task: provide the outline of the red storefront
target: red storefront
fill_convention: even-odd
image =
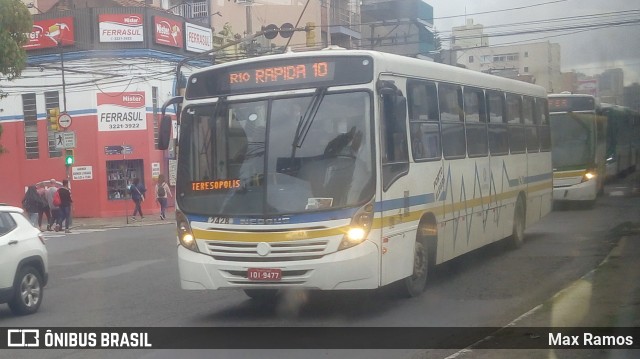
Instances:
[[[84,8],[34,16],[34,27],[26,47],[29,65],[21,77],[5,87],[9,97],[0,100],[0,121],[3,131],[0,141],[6,152],[0,155],[0,202],[20,206],[26,187],[53,178],[59,181],[69,178],[74,201],[73,212],[74,217],[105,217],[130,215],[133,209],[128,186],[138,177],[148,190],[143,206],[144,215],[160,213],[154,191],[158,175],[163,174],[171,186],[175,175],[168,169],[174,152],[156,150],[157,126],[161,104],[172,96],[175,84],[172,71],[179,60],[208,49],[199,48],[195,50],[185,34],[185,23],[183,18],[148,8]],[[62,123],[66,128],[59,127],[47,117],[54,108],[72,118]],[[70,166],[64,166],[65,151],[73,151],[74,163]],[[210,36],[212,30],[189,24]]]

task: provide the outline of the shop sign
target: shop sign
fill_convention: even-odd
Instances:
[[[117,145],[119,146],[105,146],[105,155],[112,155],[131,154],[133,151],[132,146],[125,145],[123,146]]]
[[[179,48],[183,48],[184,44],[183,35],[183,27],[181,22],[158,16],[154,16],[154,39],[157,44],[175,47]]]
[[[72,178],[74,181],[77,180],[89,180],[93,179],[93,177],[92,166],[79,166],[77,167],[72,167]]]
[[[154,162],[151,164],[152,178],[158,178],[158,177],[160,174],[160,163],[156,162]]]
[[[121,93],[117,92],[111,93],[103,93],[101,92],[97,94],[98,125],[98,131],[120,131],[143,130],[147,130],[145,92],[141,91],[135,92],[127,92]]]
[[[212,29],[196,25],[189,23],[185,23],[185,45],[187,51],[195,52],[199,53],[209,51],[213,49],[212,40]]]
[[[66,17],[64,18],[60,18],[44,20],[34,21],[31,32],[26,34],[29,41],[22,47],[26,50],[31,50],[56,47],[59,45],[66,46],[72,45],[75,43],[74,32],[74,17]]]
[[[170,159],[169,162],[169,169],[168,173],[169,185],[171,186],[175,186],[176,184],[177,170],[177,160],[174,160]]]
[[[99,14],[99,41],[104,43],[125,42],[143,42],[144,38],[143,33],[143,15],[139,14]]]

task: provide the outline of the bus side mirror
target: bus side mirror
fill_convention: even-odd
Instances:
[[[161,109],[161,114],[162,118],[159,129],[158,148],[160,150],[164,150],[168,149],[171,138],[172,121],[170,116],[166,114],[166,108],[171,105],[177,105],[178,109],[176,112],[176,117],[179,124],[180,118],[181,105],[184,97],[180,96],[176,96],[166,101],[163,105]]]
[[[158,150],[164,150],[168,149],[171,138],[172,121],[170,115],[164,115],[162,119],[159,127],[158,146]]]

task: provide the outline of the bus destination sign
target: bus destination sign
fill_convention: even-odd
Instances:
[[[231,65],[226,64],[214,67],[191,76],[187,84],[186,99],[199,99],[230,95],[290,90],[309,88],[334,86],[363,84],[373,80],[373,59],[368,56],[316,56],[312,57],[299,57],[273,60],[261,60]]]
[[[549,105],[549,112],[558,112],[581,111],[595,111],[595,101],[593,97],[587,96],[569,96],[565,97],[548,97]]]
[[[238,89],[248,87],[258,87],[263,84],[278,84],[293,83],[316,82],[320,80],[333,80],[335,66],[335,62],[320,61],[322,62],[302,63],[272,67],[264,67],[254,68],[238,72],[231,72],[228,77],[230,89]]]

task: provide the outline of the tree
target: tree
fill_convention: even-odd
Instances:
[[[27,34],[31,32],[32,28],[32,18],[25,4],[18,0],[0,0],[0,75],[5,76],[10,81],[19,76],[26,65],[26,53],[22,46],[27,43],[28,39]],[[0,87],[0,99],[7,96]],[[4,153],[4,149],[0,143],[0,153]],[[2,128],[0,125],[0,139],[2,134]]]

